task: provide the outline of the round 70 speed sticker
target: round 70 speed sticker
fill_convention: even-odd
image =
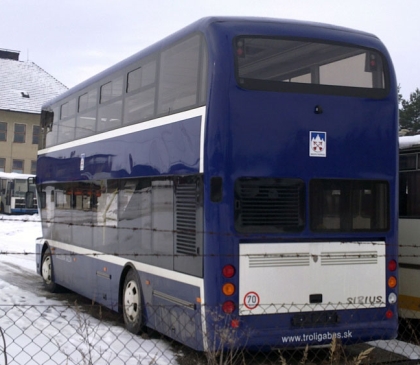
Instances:
[[[260,303],[260,299],[259,295],[255,292],[248,292],[244,297],[244,304],[247,309],[252,310],[258,307],[259,303]]]

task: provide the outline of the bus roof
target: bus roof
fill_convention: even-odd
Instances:
[[[407,149],[415,147],[420,147],[420,135],[416,135],[412,136],[403,136],[399,137],[399,146],[400,150],[405,149]]]
[[[239,23],[258,24],[268,23],[282,25],[288,25],[305,29],[308,37],[310,36],[312,30],[321,28],[348,33],[352,33],[356,35],[379,39],[371,33],[329,24],[314,22],[286,19],[255,17],[244,17],[214,16],[212,17],[204,17],[170,35],[123,60],[86,80],[47,102],[42,107],[42,109],[49,110],[52,105],[58,102],[96,82],[143,57],[152,53],[160,50],[193,32],[205,32],[212,23],[231,23],[234,25]]]
[[[31,177],[35,177],[35,175],[31,174],[14,173],[10,173],[0,172],[0,179],[27,179]]]

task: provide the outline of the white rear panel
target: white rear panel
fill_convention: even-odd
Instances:
[[[386,285],[385,242],[313,242],[307,243],[240,244],[240,282],[239,286],[240,304],[240,315],[247,315],[347,309],[381,307],[385,306]]]

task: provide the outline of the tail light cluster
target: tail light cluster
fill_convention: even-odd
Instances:
[[[393,289],[396,288],[397,284],[397,278],[393,274],[388,277],[388,279],[387,284],[389,289]],[[395,272],[397,268],[397,264],[396,260],[390,260],[388,263],[388,269],[391,273]],[[397,296],[395,292],[391,292],[388,297],[388,303],[391,304],[395,304],[397,301]],[[393,316],[393,311],[389,309],[386,313],[386,318],[391,319]]]
[[[225,282],[222,287],[222,292],[226,297],[230,297],[236,293],[236,289],[235,285],[231,282]],[[232,265],[229,264],[224,266],[222,270],[222,274],[225,279],[232,279],[236,273],[236,268]],[[235,303],[231,300],[228,299],[223,302],[222,307],[222,311],[226,314],[231,314],[235,311],[236,307]],[[238,320],[234,319],[231,324],[235,328],[239,326]]]

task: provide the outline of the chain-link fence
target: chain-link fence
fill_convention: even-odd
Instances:
[[[177,364],[181,365],[206,364],[325,364],[418,363],[416,359],[420,359],[420,347],[418,341],[420,334],[420,321],[412,319],[401,319],[399,337],[394,340],[385,340],[349,345],[343,345],[341,340],[333,335],[329,344],[323,347],[284,349],[273,348],[269,349],[247,349],[235,348],[222,352],[215,349],[204,352],[194,351],[154,331],[145,329],[140,335],[134,335],[125,330],[120,316],[97,305],[76,303],[72,305],[0,305],[0,326],[2,335],[0,357],[0,364],[148,364]],[[224,341],[229,342],[234,341],[234,332],[228,331]],[[163,308],[154,308],[157,312]]]
[[[328,324],[330,337],[319,346],[306,347],[302,345],[286,348],[283,336],[289,337],[291,333],[282,333],[268,346],[245,348],[235,345],[235,328],[225,322],[218,324],[218,328],[197,327],[187,322],[181,312],[190,310],[177,307],[178,317],[168,306],[147,304],[148,317],[159,316],[160,324],[166,331],[156,331],[145,328],[139,336],[126,331],[122,315],[91,302],[84,298],[69,292],[62,293],[52,299],[41,288],[42,278],[33,275],[29,285],[39,285],[37,297],[31,299],[19,286],[9,286],[4,280],[14,283],[13,278],[19,276],[19,263],[14,263],[13,272],[0,279],[0,364],[150,364],[177,364],[182,365],[203,364],[283,364],[325,364],[420,363],[420,320],[415,318],[420,307],[416,299],[409,295],[400,296],[404,309],[399,321],[398,337],[390,340],[385,331],[383,338],[365,336],[359,340],[353,337],[351,346],[330,329],[335,327]],[[210,342],[216,331],[223,344],[208,347],[208,351],[203,352],[195,351],[162,334],[172,328],[177,328],[195,338]],[[1,259],[12,261],[16,257],[28,258],[33,266],[36,254],[33,250],[33,235],[29,246],[23,247],[4,244],[5,239],[0,239]],[[320,311],[308,312],[311,305],[284,303],[275,305],[279,313],[287,314],[287,308],[292,309],[299,318],[319,316]],[[325,327],[320,325],[309,328],[306,335],[313,346],[316,336],[325,335]],[[368,306],[360,309],[372,313],[372,329],[375,325],[378,310]],[[220,305],[216,308],[207,307],[199,313],[207,316],[209,312],[220,313]],[[344,324],[357,323],[357,318],[348,318],[338,315]],[[245,336],[260,336],[254,327],[250,326]],[[347,309],[341,306],[332,310],[337,312],[355,309],[351,304]],[[369,323],[365,323],[365,334],[369,332]],[[27,225],[19,228],[19,232],[28,230]],[[31,224],[40,224],[38,216],[35,220]],[[16,220],[11,216],[2,222]],[[270,312],[273,315],[273,304],[269,304]],[[220,352],[221,347],[228,349]],[[203,324],[207,320],[202,316]],[[28,223],[25,219],[21,224]]]

